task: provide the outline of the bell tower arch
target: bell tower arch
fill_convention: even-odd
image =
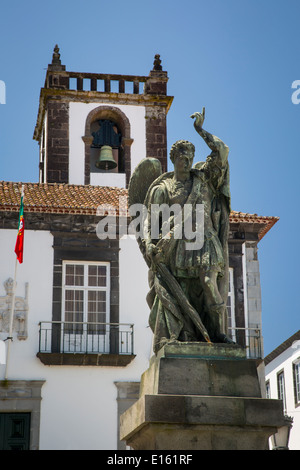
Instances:
[[[131,172],[131,147],[133,140],[131,137],[130,122],[125,113],[115,106],[99,106],[94,109],[88,114],[85,124],[85,135],[81,137],[85,145],[85,184],[93,184],[91,180],[98,180],[100,184],[104,177],[106,180],[106,169],[97,169],[96,165],[99,160],[102,144],[100,140],[98,146],[92,146],[95,139],[95,134],[97,134],[97,128],[101,130],[101,126],[108,130],[110,126],[114,133],[119,136],[119,143],[115,138],[115,145],[111,145],[114,156],[117,166],[109,171],[112,173],[121,175],[119,179],[120,184],[128,185]],[[104,139],[103,145],[108,144]],[[109,125],[105,126],[106,122]],[[97,177],[98,174],[102,175]],[[113,177],[117,180],[117,177]]]

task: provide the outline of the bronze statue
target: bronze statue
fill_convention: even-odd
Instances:
[[[149,267],[149,277],[150,291],[147,298],[150,309],[149,324],[154,334],[154,352],[157,353],[162,346],[170,341],[193,342],[205,341],[210,342],[232,342],[225,333],[227,312],[226,305],[228,293],[228,240],[230,205],[229,172],[228,157],[229,149],[221,140],[203,129],[205,109],[201,113],[197,112],[190,116],[195,119],[194,126],[197,132],[204,140],[211,151],[205,162],[198,162],[192,168],[195,150],[193,143],[182,140],[176,142],[171,148],[170,157],[174,165],[174,171],[162,174],[158,159],[145,158],[136,169],[131,179],[129,187],[129,205],[143,203],[147,210],[143,235],[138,240],[140,248]],[[188,237],[182,228],[190,224],[196,239],[199,228],[197,224],[197,211],[200,206],[203,211],[203,239],[201,245]],[[166,221],[159,211],[154,212],[152,208],[162,208],[166,206],[183,209],[176,214],[167,213]],[[187,218],[184,208],[190,208]]]

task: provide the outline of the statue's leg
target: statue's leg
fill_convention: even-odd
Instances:
[[[207,306],[221,304],[223,304],[223,300],[218,288],[217,282],[218,270],[216,269],[208,269],[210,270],[200,271],[200,282],[204,292],[205,300]]]
[[[204,296],[206,305],[208,312],[208,317],[206,326],[209,334],[213,342],[225,342],[232,343],[232,340],[226,336],[223,332],[223,323],[224,311],[226,307],[223,300],[221,295],[218,289],[217,281],[218,271],[214,269],[211,269],[204,272],[204,271],[200,273],[200,281],[204,292]]]
[[[198,339],[199,334],[191,318],[186,315],[183,315],[183,318],[184,322],[182,330],[179,337],[179,341],[197,341]],[[176,278],[179,283],[184,293],[191,304],[192,304],[192,302],[190,296],[190,286],[191,280],[187,278]]]

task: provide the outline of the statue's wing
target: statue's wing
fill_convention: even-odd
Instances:
[[[161,164],[159,160],[155,158],[147,157],[142,160],[136,167],[133,172],[129,183],[128,194],[128,202],[129,206],[136,204],[143,204],[149,187],[162,173],[162,169]]]
[[[135,204],[144,204],[146,196],[150,187],[156,179],[162,175],[162,168],[159,159],[149,157],[144,159],[138,164],[134,170],[130,179],[128,190],[128,204],[129,208]],[[145,242],[141,237],[137,237],[137,241],[141,252],[145,260],[150,268],[149,261],[146,256],[145,246]]]

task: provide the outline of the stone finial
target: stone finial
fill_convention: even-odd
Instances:
[[[158,55],[157,53],[154,58],[153,69],[153,70],[160,71],[162,70],[161,62],[160,57],[159,53]]]
[[[55,65],[61,65],[61,63],[59,49],[58,45],[56,44],[54,48],[54,50],[52,58],[52,64]]]
[[[61,63],[59,49],[58,45],[56,44],[53,51],[52,60],[51,64],[48,64],[48,70],[52,72],[58,72],[65,71],[65,65],[62,65]]]
[[[149,76],[145,84],[144,93],[150,95],[162,95],[166,96],[167,92],[166,86],[168,81],[167,72],[162,70],[160,55],[156,54],[154,57],[153,67],[149,74]]]
[[[8,278],[4,283],[5,290],[7,295],[12,295],[14,286],[14,280],[12,278]]]

